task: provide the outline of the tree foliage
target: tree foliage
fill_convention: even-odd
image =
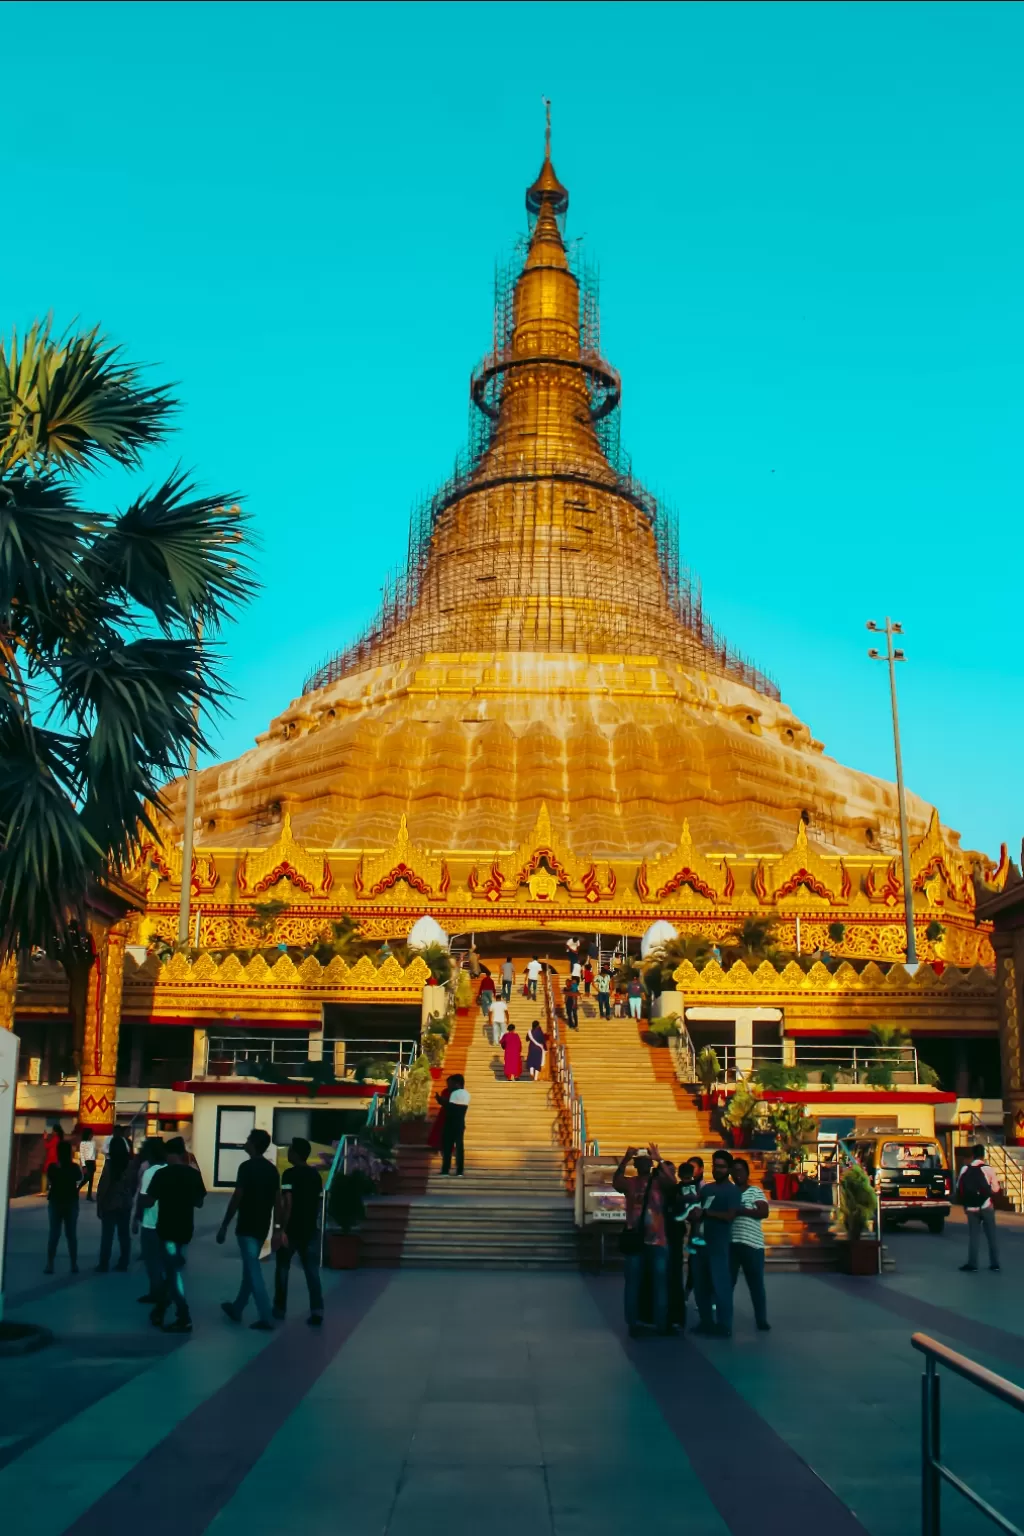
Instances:
[[[233,494],[198,495],[179,470],[117,512],[96,511],[83,493],[83,476],[112,464],[136,469],[145,450],[166,438],[177,403],[168,387],[150,385],[97,330],[56,337],[47,322],[0,345],[0,958],[39,945],[58,951],[82,925],[88,884],[131,858],[141,828],[153,833],[163,785],[187,766],[190,747],[206,745],[192,712],[196,697],[205,713],[222,705],[226,692],[213,647],[222,624],[255,590],[244,549],[245,522]]]

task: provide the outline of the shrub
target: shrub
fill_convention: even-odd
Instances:
[[[328,1212],[331,1219],[342,1232],[349,1233],[365,1219],[364,1196],[373,1192],[373,1184],[366,1174],[359,1172],[346,1173],[338,1172],[333,1179],[328,1200]]]
[[[830,1090],[834,1089],[838,1072],[838,1068],[833,1064],[827,1064],[821,1068],[821,1074],[822,1086]]]
[[[721,1074],[721,1065],[716,1053],[712,1047],[705,1045],[698,1054],[696,1060],[696,1069],[698,1077],[705,1091],[709,1091],[720,1078]]]
[[[884,1089],[892,1089],[894,1082],[894,1066],[889,1062],[875,1062],[866,1070],[865,1079],[867,1084]]]
[[[423,1036],[422,1047],[423,1053],[430,1067],[438,1067],[443,1063],[447,1045],[445,1037],[438,1032],[432,1031]]]
[[[770,1092],[780,1092],[789,1089],[801,1089],[807,1086],[807,1071],[801,1066],[787,1066],[777,1062],[765,1062],[758,1066],[754,1075],[761,1088]]]
[[[439,1035],[446,1041],[450,1041],[452,1026],[450,1020],[437,1014],[431,1014],[428,1019],[426,1028],[428,1033]]]
[[[679,1019],[675,1016],[668,1016],[651,1019],[648,1026],[648,1033],[655,1038],[656,1042],[662,1044],[667,1044],[669,1039],[679,1034]]]
[[[730,1098],[723,1116],[723,1123],[730,1128],[741,1128],[753,1130],[758,1124],[762,1116],[762,1107],[757,1086],[742,1082]]]
[[[451,957],[447,948],[439,942],[428,944],[413,952],[421,957],[430,968],[432,981],[436,985],[445,985],[451,977],[452,967]]]
[[[816,1128],[816,1123],[803,1104],[776,1104],[767,1109],[767,1125],[775,1134],[777,1147],[786,1165],[786,1171],[792,1171],[799,1163],[805,1141],[809,1140]]]
[[[421,1055],[410,1069],[397,1095],[396,1108],[400,1120],[412,1120],[426,1117],[429,1105],[432,1081],[430,1075],[428,1062]]]
[[[919,1080],[921,1084],[932,1087],[940,1087],[940,1077],[937,1071],[927,1063],[919,1060],[918,1067]]]
[[[847,1169],[842,1178],[840,1196],[840,1218],[849,1241],[857,1241],[876,1217],[876,1203],[875,1194],[869,1179],[861,1167],[854,1166]]]
[[[461,1008],[470,1007],[473,1001],[473,989],[472,980],[467,969],[462,969],[459,974],[456,986],[456,1005]]]
[[[355,1069],[355,1079],[358,1083],[369,1079],[390,1082],[394,1074],[396,1065],[394,1060],[382,1059],[366,1059],[359,1061]]]

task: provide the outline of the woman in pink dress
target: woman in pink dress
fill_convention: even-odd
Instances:
[[[507,1030],[499,1042],[502,1048],[504,1057],[504,1072],[506,1080],[514,1080],[519,1078],[522,1067],[522,1039],[516,1031],[515,1025],[510,1023]]]

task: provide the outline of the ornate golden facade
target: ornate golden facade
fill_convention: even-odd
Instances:
[[[595,294],[570,260],[561,229],[569,198],[547,156],[526,200],[532,227],[515,280],[497,296],[494,347],[470,382],[482,425],[470,457],[432,503],[410,543],[410,566],[367,636],[324,666],[246,755],[200,774],[192,888],[203,947],[251,946],[253,905],[268,893],[289,903],[274,940],[308,944],[342,913],[353,913],[370,937],[404,936],[421,913],[431,912],[448,932],[551,927],[641,933],[656,916],[720,940],[750,916],[775,916],[781,944],[794,944],[799,917],[805,950],[823,944],[842,956],[896,960],[905,954],[895,787],[834,762],[761,674],[732,654],[710,627],[680,573],[669,519],[624,466],[616,445],[619,376],[600,354]],[[986,932],[974,922],[976,884],[997,888],[1006,870],[964,851],[931,807],[909,796],[919,953],[965,967],[993,962]],[[181,877],[179,845],[184,785],[171,786],[165,849],[145,848],[135,877],[149,889],[141,936],[174,938]],[[923,931],[936,918],[945,930],[934,942]],[[846,925],[842,941],[827,936],[836,920]]]

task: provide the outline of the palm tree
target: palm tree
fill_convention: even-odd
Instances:
[[[651,948],[646,958],[645,969],[645,978],[650,976],[653,971],[660,971],[663,989],[674,989],[674,973],[684,961],[688,961],[700,970],[712,954],[712,941],[702,934],[679,936],[665,940]]]
[[[155,834],[163,784],[186,768],[191,745],[206,746],[193,706],[221,707],[227,693],[209,644],[232,613],[256,587],[242,549],[245,521],[232,495],[197,496],[179,471],[117,513],[96,511],[81,497],[81,480],[90,470],[139,467],[144,449],[165,439],[178,404],[167,387],[150,385],[97,330],[56,337],[47,322],[0,346],[0,964],[38,945],[60,956],[71,976],[92,964],[84,923],[90,885],[115,874],[130,861],[142,830]]]
[[[773,960],[780,953],[774,939],[775,929],[775,920],[771,918],[747,918],[735,932],[723,941],[723,946],[730,950],[734,959],[741,959],[749,965],[758,965],[766,959]]]

